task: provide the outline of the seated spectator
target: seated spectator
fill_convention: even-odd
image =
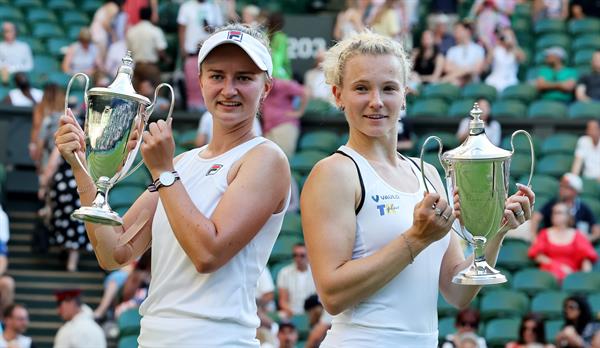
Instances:
[[[249,4],[243,7],[241,15],[241,19],[242,23],[250,26],[254,26],[259,25],[259,21],[260,9],[258,6]]]
[[[10,225],[8,216],[4,211],[0,204],[0,316],[7,307],[14,301],[15,289],[15,283],[13,278],[6,274],[8,263],[8,257],[7,259],[8,249],[7,245],[10,235]]]
[[[569,0],[534,0],[533,5],[533,13],[532,13],[534,21],[537,21],[541,19],[555,19],[566,20],[568,16],[568,8]]]
[[[507,343],[505,348],[554,348],[554,345],[546,343],[544,322],[541,317],[535,314],[531,313],[522,318],[519,330],[519,337],[517,341]]]
[[[280,310],[280,318],[289,319],[292,315],[304,314],[304,302],[308,297],[316,292],[315,284],[312,277],[312,273],[308,262],[306,249],[305,245],[300,243],[293,246],[293,263],[282,268],[277,277],[277,284],[279,297],[278,302]]]
[[[486,99],[480,98],[477,102],[482,112],[480,118],[482,120],[485,122],[485,133],[493,145],[499,146],[501,141],[501,126],[499,122],[492,118],[491,114],[491,108],[489,103]],[[461,143],[466,140],[469,134],[469,124],[472,119],[473,118],[469,116],[464,118],[460,123],[456,134],[457,140]]]
[[[100,52],[96,45],[91,42],[91,35],[88,28],[85,27],[80,30],[78,41],[69,46],[62,62],[62,71],[68,74],[74,74],[80,72],[82,72],[91,77],[95,76],[98,68],[102,65],[101,60]]]
[[[61,115],[64,114],[65,92],[61,87],[54,83],[47,83],[44,87],[43,95],[41,100],[34,108],[29,147],[29,153],[36,166],[38,173],[42,173],[47,163],[49,157],[54,147],[54,134],[58,127],[58,121]]]
[[[540,94],[539,99],[553,100],[565,102],[571,102],[577,79],[577,71],[569,67],[565,67],[563,62],[566,57],[566,51],[562,48],[557,46],[545,49],[545,65],[538,70],[535,85]]]
[[[366,0],[346,0],[346,8],[337,14],[333,35],[335,40],[340,41],[350,36],[363,30],[364,28],[363,19],[370,1]]]
[[[4,84],[8,83],[11,74],[18,72],[27,72],[33,70],[33,58],[31,50],[28,44],[17,40],[17,34],[15,25],[11,22],[4,22],[2,25],[3,37],[3,41],[0,42],[0,81]]]
[[[395,8],[394,7],[397,1],[398,0],[385,0],[383,4],[378,7],[374,15],[368,25],[372,30],[373,32],[392,38],[396,38],[400,35],[401,31],[400,23],[401,21]]]
[[[475,339],[477,345],[472,345],[469,347],[487,348],[486,340],[483,338],[476,335],[480,321],[480,316],[478,310],[467,308],[457,312],[455,324],[456,332],[452,334],[447,335],[439,347],[444,348],[449,348],[465,346],[466,342],[461,342],[464,337]]]
[[[27,310],[24,306],[17,304],[12,304],[5,309],[3,322],[4,326],[4,329],[0,338],[0,347],[13,348],[29,348],[33,347],[32,341],[31,337],[25,336],[23,335],[27,330],[29,323],[29,315]]]
[[[151,249],[146,251],[135,264],[133,271],[128,276],[123,285],[123,289],[121,293],[121,301],[115,308],[115,318],[117,319],[124,312],[129,309],[138,308],[147,297],[151,275]]]
[[[556,336],[556,341],[559,347],[588,347],[592,340],[594,333],[600,331],[600,324],[594,320],[590,306],[585,297],[577,295],[573,295],[565,299],[563,303],[563,312],[564,326]]]
[[[319,300],[318,295],[314,294],[309,296],[304,303],[304,308],[309,320],[310,331],[305,346],[307,348],[318,348],[325,337],[327,332],[331,326],[332,317],[325,311],[323,306]]]
[[[213,117],[210,112],[206,111],[201,117],[199,123],[195,143],[196,147],[200,147],[206,145],[211,141],[213,132]],[[253,120],[253,131],[254,135],[258,136],[262,136],[262,131],[259,119],[256,116]]]
[[[397,150],[401,152],[409,152],[413,149],[414,145],[414,140],[415,136],[412,125],[411,121],[404,116],[399,118],[398,123],[397,146]]]
[[[491,70],[490,75],[486,78],[485,83],[496,88],[499,93],[503,91],[507,87],[517,84],[519,82],[517,77],[519,64],[525,60],[525,55],[519,46],[513,31],[509,28],[504,28],[499,31],[498,42],[493,48],[489,50],[486,61],[486,65],[491,66]]]
[[[575,158],[573,162],[571,172],[576,175],[580,175],[583,167],[583,177],[590,179],[594,179],[600,182],[600,120],[596,119],[592,119],[587,122],[586,130],[586,134],[582,136],[578,139],[575,154]]]
[[[511,27],[510,17],[514,10],[516,0],[476,0],[473,4],[470,11],[470,18],[476,18],[476,35],[482,42],[485,46],[491,48],[496,46],[497,40],[497,28]]]
[[[600,2],[596,1],[584,0],[570,0],[571,12],[571,17],[574,19],[580,19],[588,17],[596,17],[596,18],[600,17]]]
[[[260,320],[260,324],[257,330],[257,337],[261,343],[261,348],[263,344],[270,344],[274,346],[276,341],[276,337],[278,330],[278,325],[268,314],[275,311],[274,294],[275,286],[268,267],[263,270],[263,271],[259,277],[256,290],[257,313]]]
[[[129,275],[133,270],[135,264],[131,263],[122,268],[111,272],[105,277],[103,287],[104,285],[104,291],[100,302],[98,306],[94,311],[94,319],[97,321],[104,321],[109,313],[108,312],[114,309],[114,303],[119,291],[122,289]]]
[[[591,65],[592,71],[588,74],[581,76],[577,83],[575,91],[576,100],[585,102],[590,101],[600,101],[600,51],[595,51],[592,57]]]
[[[566,203],[571,217],[569,226],[573,227],[582,232],[592,243],[600,238],[600,225],[598,224],[594,215],[590,208],[580,199],[579,194],[581,192],[583,184],[580,177],[571,173],[567,173],[561,177],[558,196],[547,202],[539,211],[533,214],[530,224],[530,232],[534,240],[537,233],[538,228],[546,228],[551,226],[552,207],[558,202]]]
[[[439,82],[444,66],[444,57],[437,46],[435,44],[433,32],[429,30],[422,32],[420,46],[414,49],[412,54],[413,72],[411,79],[414,84],[411,88],[416,89],[417,85],[424,84],[435,83]]]
[[[277,337],[279,342],[278,348],[295,348],[298,340],[298,331],[293,323],[287,322],[280,324],[278,333]]]
[[[31,87],[30,82],[27,76],[24,72],[18,72],[14,74],[14,80],[16,88],[10,90],[8,94],[5,98],[4,103],[7,104],[20,107],[32,107],[41,101],[43,95],[42,91],[36,88]]]
[[[315,65],[313,68],[306,71],[304,77],[304,84],[311,100],[318,100],[326,102],[332,102],[332,95],[330,86],[326,82],[324,73],[322,68],[322,64],[324,57],[324,53],[325,52],[321,51],[316,54],[315,59]]]
[[[160,95],[160,92],[165,92],[162,88],[154,101],[154,95],[156,90],[156,86],[154,82],[149,79],[143,78],[138,81],[137,89],[138,93],[146,97],[151,101],[155,103],[154,108],[154,113],[159,112],[168,112],[170,105],[170,100]]]
[[[560,283],[570,273],[582,271],[589,272],[592,268],[592,263],[597,261],[598,256],[589,240],[579,231],[571,227],[569,210],[566,204],[562,203],[557,203],[553,206],[551,220],[552,226],[542,229],[531,246],[528,253],[529,257],[539,264],[541,270],[552,273]]]
[[[484,64],[485,53],[483,47],[472,41],[472,29],[470,23],[464,22],[458,22],[455,26],[454,37],[455,35],[456,45],[450,48],[447,53],[445,61],[443,82],[447,82],[459,86],[463,86],[468,83],[479,81]]]
[[[448,51],[451,47],[455,45],[455,41],[454,38],[448,31],[449,18],[444,13],[439,15],[435,16],[432,22],[432,30],[434,38],[434,42],[436,46],[439,50],[441,54],[446,55]]]
[[[105,336],[103,330],[93,319],[93,312],[87,305],[82,303],[80,297],[81,291],[77,289],[60,290],[55,293],[57,303],[59,316],[65,321],[56,334],[54,341],[54,347],[87,347],[104,348],[107,346]]]

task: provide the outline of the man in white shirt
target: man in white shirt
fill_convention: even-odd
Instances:
[[[2,24],[3,40],[0,44],[0,75],[3,83],[8,83],[9,75],[19,71],[27,72],[33,70],[33,59],[31,50],[28,44],[17,40],[16,26],[10,22],[5,22]]]
[[[89,347],[100,348],[106,348],[106,339],[102,328],[94,321],[92,310],[86,305],[81,303],[80,296],[81,291],[77,289],[59,291],[55,293],[58,305],[58,313],[65,322],[58,331],[55,337],[54,344],[54,348],[85,348]]]
[[[596,180],[600,182],[600,121],[596,119],[593,119],[588,121],[586,129],[586,135],[580,137],[578,140],[575,152],[575,158],[573,163],[571,172],[579,176],[583,167],[583,177]]]
[[[311,295],[316,293],[316,289],[310,268],[308,262],[306,248],[304,244],[300,243],[293,246],[293,263],[282,268],[277,277],[277,283],[279,298],[278,302],[280,309],[279,313],[281,318],[289,318],[294,315],[304,314],[304,301]]]
[[[444,67],[444,76],[442,81],[454,84],[458,86],[463,86],[470,82],[477,82],[484,66],[485,51],[483,47],[472,41],[472,30],[469,23],[459,22],[455,26],[454,37],[455,35],[456,45],[451,47],[447,52]]]
[[[32,345],[32,339],[22,334],[27,330],[29,323],[29,318],[27,309],[21,305],[13,304],[6,308],[4,312],[4,330],[0,338],[0,348],[9,348],[13,347],[24,348],[30,348]]]

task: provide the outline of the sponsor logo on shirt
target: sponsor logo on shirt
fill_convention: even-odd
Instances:
[[[387,200],[391,200],[400,199],[400,196],[397,194],[387,194],[383,195],[372,195],[371,197],[374,202],[377,203],[381,200],[382,201]]]
[[[207,172],[205,176],[213,175],[217,173],[223,166],[222,164],[213,164],[209,170]]]
[[[379,212],[380,216],[389,215],[393,215],[398,214],[400,210],[400,206],[392,203],[389,203],[385,204],[377,205],[376,207]]]

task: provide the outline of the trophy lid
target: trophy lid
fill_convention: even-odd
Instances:
[[[469,124],[469,135],[465,141],[458,147],[444,153],[443,158],[450,160],[484,160],[497,159],[501,160],[511,157],[512,153],[511,152],[498,147],[491,143],[485,132],[485,122],[480,119],[482,111],[477,103],[474,103],[473,109],[471,110],[470,114],[473,118]]]
[[[151,104],[150,99],[137,93],[133,87],[132,83],[133,69],[133,60],[131,56],[131,51],[127,51],[126,55],[122,58],[122,65],[119,67],[117,75],[113,82],[107,87],[96,87],[89,90],[88,95],[98,95],[111,96],[134,100],[146,105],[147,106]]]

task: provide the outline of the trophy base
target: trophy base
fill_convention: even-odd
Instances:
[[[74,218],[81,221],[105,225],[118,226],[122,225],[123,221],[121,217],[114,211],[108,210],[92,207],[81,207],[73,212],[71,215]]]
[[[490,285],[503,283],[507,282],[507,278],[497,270],[492,267],[484,260],[480,261],[477,261],[452,278],[452,282],[456,284],[469,285]]]

